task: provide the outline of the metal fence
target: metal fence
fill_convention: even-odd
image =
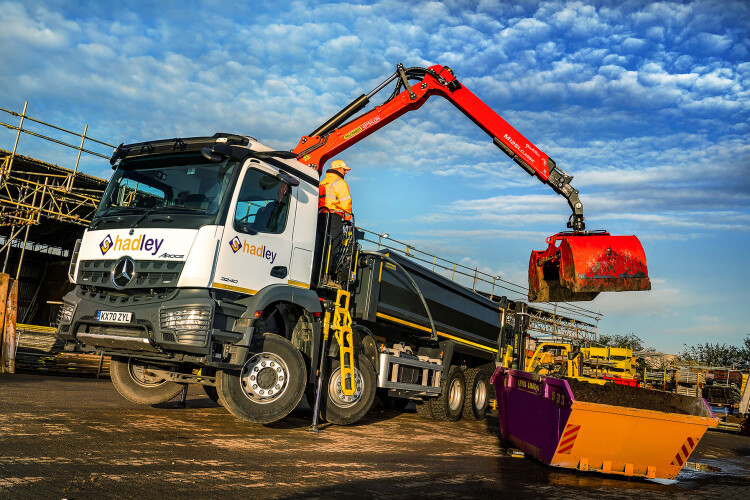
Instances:
[[[514,295],[516,300],[524,300],[528,293],[528,288],[524,286],[485,272],[419,249],[413,245],[391,238],[388,233],[378,233],[362,228],[358,228],[366,234],[362,241],[376,249],[388,249],[398,253],[476,292],[492,298],[510,294]],[[529,334],[539,340],[556,340],[592,343],[596,341],[598,321],[602,318],[599,313],[570,303],[557,303],[548,307],[530,305],[528,309],[529,321]]]

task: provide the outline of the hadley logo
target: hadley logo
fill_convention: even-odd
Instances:
[[[103,255],[107,253],[112,246],[113,245],[113,241],[110,235],[108,234],[100,244],[100,249]]]
[[[236,236],[228,242],[234,253],[237,253],[238,251],[268,260],[270,263],[274,263],[277,253],[264,246],[256,246],[249,244],[246,239],[242,241]]]
[[[241,242],[237,236],[235,236],[229,243],[234,253],[235,253],[240,250],[242,246]]]
[[[131,238],[123,238],[116,236],[113,242],[112,237],[108,234],[100,244],[100,250],[103,256],[111,249],[125,251],[137,251],[148,252],[152,255],[156,255],[164,242],[164,239],[150,238],[145,234]]]

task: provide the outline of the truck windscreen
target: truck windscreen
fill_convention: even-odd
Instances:
[[[177,212],[194,213],[198,215],[215,215],[227,193],[236,162],[228,159],[220,163],[209,163],[201,154],[183,154],[152,157],[128,159],[121,162],[108,184],[97,211],[96,216],[139,214],[169,212]]]

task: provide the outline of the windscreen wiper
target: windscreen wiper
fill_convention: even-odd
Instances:
[[[101,214],[95,217],[95,222],[91,224],[91,229],[95,229],[103,222],[106,217],[111,217],[117,215],[119,218],[119,215],[110,212],[118,209],[125,208],[120,206],[113,206],[115,207],[110,207],[102,212]]]
[[[160,206],[153,206],[145,211],[130,227],[133,228],[137,226],[139,224],[147,217],[156,210]]]

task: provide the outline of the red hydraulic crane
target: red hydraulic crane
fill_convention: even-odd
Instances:
[[[439,95],[448,100],[493,139],[494,143],[529,174],[536,177],[566,198],[573,212],[567,224],[572,231],[558,233],[547,238],[547,250],[532,252],[529,267],[529,301],[568,301],[591,300],[602,291],[650,290],[645,254],[637,236],[613,236],[603,231],[585,231],[583,207],[576,190],[570,184],[572,178],[557,166],[555,162],[458,81],[450,68],[438,65],[427,68],[407,68],[399,64],[395,73],[368,94],[363,94],[307,136],[302,137],[294,151],[298,160],[321,173],[326,161],[408,112],[419,108],[431,95]],[[370,99],[393,81],[397,84],[390,96],[380,106],[351,119],[369,103]]]

